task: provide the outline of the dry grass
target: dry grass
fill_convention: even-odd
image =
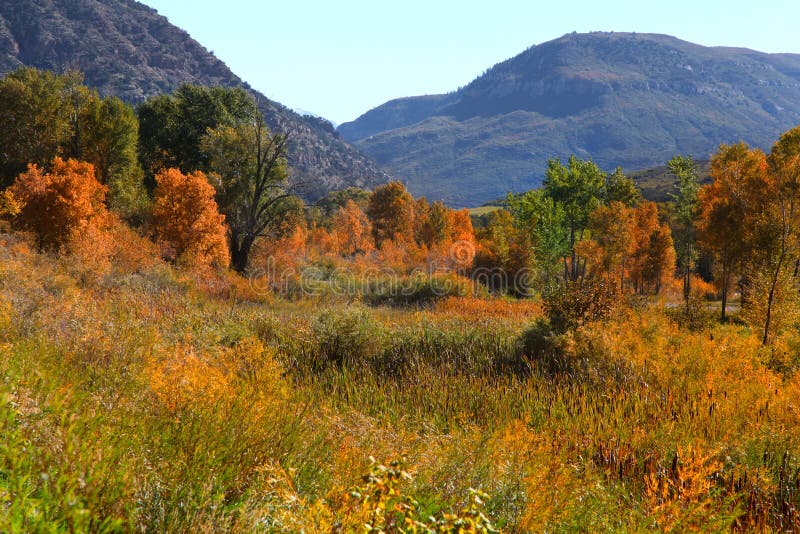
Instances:
[[[409,478],[391,482],[391,504],[415,502],[405,515],[446,532],[449,513],[476,518],[470,488],[489,494],[479,511],[504,531],[789,530],[799,528],[800,378],[796,374],[799,339],[792,329],[767,350],[744,325],[714,325],[698,332],[682,328],[655,304],[563,333],[550,333],[540,345],[526,344],[526,333],[542,315],[536,302],[450,297],[427,308],[371,307],[322,299],[284,299],[254,294],[227,273],[183,271],[135,257],[117,258],[90,277],[84,259],[37,254],[19,235],[0,238],[0,472],[0,531],[287,531],[328,532],[375,519],[376,508],[349,500],[353,490],[390,492],[386,478],[360,479],[373,468],[404,457]]]

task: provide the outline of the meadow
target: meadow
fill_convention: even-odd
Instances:
[[[486,531],[792,530],[798,527],[798,432],[800,380],[795,373],[798,336],[786,334],[767,348],[743,324],[680,324],[667,298],[618,307],[606,320],[590,321],[564,333],[543,332],[541,302],[484,296],[451,296],[420,304],[366,304],[360,296],[282,296],[259,290],[236,274],[216,269],[182,269],[144,255],[122,251],[102,270],[83,258],[39,253],[20,235],[5,234],[0,241],[1,412],[0,489],[1,531],[214,531],[317,532],[400,529],[403,521],[417,521],[416,531]]]

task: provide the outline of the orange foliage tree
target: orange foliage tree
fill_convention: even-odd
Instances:
[[[619,277],[620,289],[624,288],[625,276],[628,260],[634,252],[636,245],[634,237],[635,210],[617,201],[604,205],[599,205],[589,216],[589,227],[592,236],[591,240],[578,243],[578,254],[586,258],[587,263],[596,271],[602,271],[609,280],[614,277]]]
[[[44,248],[55,249],[66,245],[72,240],[86,233],[93,225],[99,227],[106,224],[108,213],[104,203],[107,188],[96,180],[94,168],[92,164],[70,159],[65,161],[55,156],[51,172],[46,172],[37,165],[29,165],[27,172],[20,174],[9,190],[16,205],[14,223],[17,227],[34,233],[40,245]]]
[[[796,127],[782,135],[773,147],[768,158],[768,179],[757,192],[762,200],[760,214],[756,224],[758,239],[756,248],[761,254],[760,269],[767,281],[765,285],[766,299],[762,344],[768,344],[778,329],[776,312],[781,311],[781,315],[792,310],[781,310],[775,308],[782,293],[787,296],[788,305],[783,308],[795,308],[797,292],[797,280],[800,261],[800,127]]]
[[[671,231],[669,225],[659,221],[657,205],[652,202],[644,202],[634,209],[634,248],[632,260],[629,269],[629,276],[635,292],[643,294],[649,291],[658,294],[665,282],[669,281],[674,275],[676,263],[676,255]]]
[[[398,235],[408,238],[413,238],[414,220],[414,200],[400,181],[393,181],[375,189],[372,195],[368,206],[367,213],[372,225],[372,230],[376,245],[380,248],[384,240],[392,240]]]
[[[448,255],[453,267],[460,269],[465,269],[472,266],[476,253],[476,242],[475,235],[470,216],[468,210],[464,209],[459,211],[449,210],[447,214],[447,220],[446,243],[448,251]]]
[[[675,263],[675,256],[671,233],[667,225],[659,222],[656,204],[649,202],[645,202],[636,207],[629,207],[615,201],[605,205],[601,205],[590,214],[589,229],[593,238],[579,243],[578,248],[580,255],[586,258],[590,271],[597,275],[602,273],[607,279],[618,278],[620,290],[624,290],[627,282],[637,293],[644,293],[649,289],[658,294],[662,284],[673,272]]]
[[[229,258],[224,221],[224,215],[220,214],[217,204],[214,199],[215,191],[208,181],[204,173],[198,171],[185,175],[175,168],[163,170],[156,175],[156,188],[154,194],[153,219],[156,236],[166,247],[166,256],[173,260],[187,261],[196,264],[214,264],[224,266],[228,264]]]
[[[369,220],[359,206],[352,200],[348,200],[346,204],[338,210],[332,221],[332,233],[337,246],[337,252],[343,256],[349,256],[361,253],[367,253],[373,248],[372,233],[372,228]]]
[[[741,271],[748,255],[749,241],[748,229],[754,222],[754,209],[759,204],[753,196],[766,189],[767,163],[765,154],[759,149],[751,149],[741,142],[734,145],[722,145],[711,161],[711,171],[712,183],[701,188],[698,195],[697,236],[701,249],[711,254],[719,269],[715,278],[721,294],[721,321],[726,319],[727,300],[731,281],[734,274]]]

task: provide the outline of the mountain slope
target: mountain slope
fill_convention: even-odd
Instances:
[[[628,171],[662,164],[677,153],[690,153],[703,160],[721,143],[742,140],[767,149],[782,132],[800,123],[800,54],[766,54],[744,49],[703,47],[663,35],[612,33],[571,34],[532,48],[494,67],[462,89],[451,94],[399,99],[385,104],[338,128],[339,132],[402,179],[406,179],[411,192],[446,201],[451,204],[471,206],[513,190],[529,189],[540,182],[548,157],[566,158],[572,153],[592,159],[607,170],[619,165]]]
[[[23,65],[52,70],[78,69],[84,72],[87,85],[97,88],[104,95],[114,94],[134,104],[156,94],[170,92],[182,83],[247,87],[259,100],[272,129],[290,132],[290,160],[293,181],[309,184],[304,188],[305,196],[314,199],[328,190],[351,186],[370,187],[388,180],[388,176],[376,167],[373,162],[340,138],[331,124],[318,118],[302,116],[252,90],[223,63],[202,46],[151,8],[132,0],[0,0],[0,75]]]

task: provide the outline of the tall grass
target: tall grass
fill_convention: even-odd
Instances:
[[[22,242],[8,236],[0,250],[0,531],[344,531],[375,513],[350,495],[386,482],[379,477],[366,487],[361,477],[378,466],[404,457],[411,480],[398,480],[397,493],[414,501],[415,518],[433,517],[443,526],[448,513],[474,510],[470,488],[488,493],[482,513],[505,531],[786,530],[799,528],[800,377],[796,376],[798,335],[790,333],[765,350],[746,326],[733,324],[686,328],[656,306],[620,311],[601,321],[589,320],[565,330],[550,327],[535,303],[452,296],[425,307],[369,306],[328,299],[250,296],[222,273],[191,274],[160,264],[87,278],[64,259],[32,253]]]

